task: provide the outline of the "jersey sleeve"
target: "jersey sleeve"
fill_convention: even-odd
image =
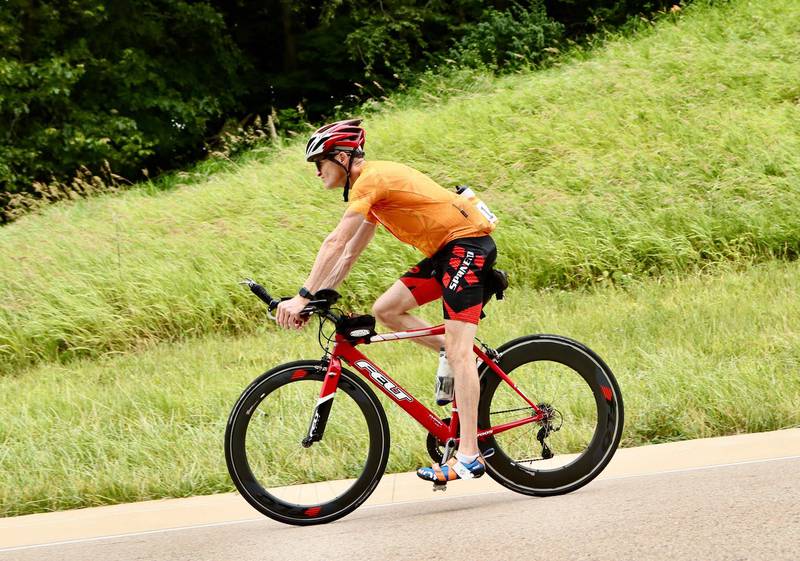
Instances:
[[[378,223],[371,209],[376,202],[382,197],[382,191],[380,182],[371,177],[360,177],[358,181],[354,184],[349,196],[349,204],[347,210],[357,212],[363,216],[368,221],[374,223]]]

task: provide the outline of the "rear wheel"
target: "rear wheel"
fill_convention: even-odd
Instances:
[[[329,522],[346,515],[365,501],[377,485],[385,469],[389,451],[389,428],[383,408],[369,387],[353,373],[343,369],[322,440],[304,448],[302,442],[307,434],[326,372],[325,366],[320,361],[300,361],[279,366],[256,379],[243,393],[230,415],[225,437],[226,460],[232,480],[243,497],[255,508],[267,516],[284,523],[306,525]],[[326,482],[313,485],[298,485],[311,482]]]
[[[499,348],[499,366],[531,401],[547,413],[547,418],[539,423],[529,423],[479,440],[481,450],[494,449],[494,454],[486,458],[487,470],[491,477],[508,488],[524,494],[545,496],[568,493],[588,483],[601,472],[611,459],[619,443],[623,427],[623,405],[621,393],[612,372],[596,354],[578,342],[560,336],[536,335],[513,340]],[[530,417],[535,412],[514,390],[484,364],[481,368],[481,397],[479,405],[479,430]]]

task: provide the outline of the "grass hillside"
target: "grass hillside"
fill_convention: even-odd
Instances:
[[[492,304],[480,335],[493,345],[532,331],[558,333],[583,341],[605,358],[619,379],[626,405],[625,445],[800,426],[800,175],[800,19],[795,0],[700,1],[646,29],[588,52],[572,52],[553,68],[498,78],[472,73],[431,80],[425,88],[394,97],[368,116],[367,157],[408,162],[446,185],[469,182],[502,219],[496,235],[500,251],[499,266],[511,271],[513,285],[505,301]],[[254,151],[216,174],[210,165],[117,195],[59,205],[0,228],[0,516],[142,499],[232,490],[224,465],[222,441],[227,414],[242,389],[254,376],[281,361],[320,356],[314,332],[282,332],[266,320],[262,304],[235,282],[246,275],[260,280],[276,295],[294,293],[307,274],[319,244],[345,210],[339,192],[324,192],[298,141],[277,150]],[[348,306],[361,311],[420,255],[380,231],[343,287]],[[421,399],[431,394],[437,356],[407,342],[364,349]],[[426,461],[423,429],[390,409],[393,447],[389,470],[408,470]],[[433,322],[441,317],[436,305],[421,312]],[[303,480],[305,473],[287,473],[287,482]]]
[[[491,80],[485,75],[396,99],[396,107],[368,118],[368,157],[409,162],[448,186],[462,181],[474,185],[503,221],[497,233],[501,265],[510,269],[517,287],[582,287],[607,277],[622,285],[631,279],[695,270],[720,261],[748,262],[797,257],[800,247],[800,15],[793,0],[737,1],[709,8],[702,2],[631,40],[618,40],[583,60],[577,56],[552,69]],[[335,225],[343,209],[339,192],[323,192],[297,141],[270,157],[254,155],[230,171],[166,193],[146,189],[57,207],[0,229],[0,367],[6,374],[40,361],[123,352],[155,341],[174,340],[201,333],[251,331],[262,319],[257,304],[233,285],[243,274],[260,278],[277,293],[293,293],[304,278],[322,237]],[[381,234],[345,288],[352,301],[366,303],[419,256]]]
[[[223,441],[227,416],[242,390],[260,373],[284,361],[321,356],[314,329],[289,334],[268,330],[246,337],[208,336],[177,343],[163,343],[141,353],[37,366],[22,376],[0,377],[0,516],[166,497],[186,496],[234,490],[225,466]],[[761,264],[745,272],[725,271],[655,282],[650,281],[622,289],[613,286],[586,291],[509,291],[504,301],[490,304],[479,337],[494,346],[525,333],[559,333],[585,342],[608,362],[620,383],[627,412],[622,446],[800,426],[800,262]],[[362,350],[428,407],[445,417],[449,412],[432,404],[437,355],[408,342],[368,346]],[[425,430],[381,396],[389,418],[392,443],[388,472],[408,471],[430,463],[425,447]],[[285,483],[305,482],[309,476],[300,462],[288,463],[281,475]],[[275,455],[289,458],[298,441],[286,438]],[[441,318],[438,305],[423,310],[430,322]],[[318,471],[316,479],[328,479],[326,471]]]

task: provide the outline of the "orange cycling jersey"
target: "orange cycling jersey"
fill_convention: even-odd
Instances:
[[[440,248],[449,242],[457,239],[487,235],[493,231],[494,225],[467,199],[443,188],[424,174],[406,165],[385,161],[368,161],[363,164],[362,171],[352,187],[348,209],[360,213],[371,223],[381,223],[398,239],[417,248],[430,258]]]

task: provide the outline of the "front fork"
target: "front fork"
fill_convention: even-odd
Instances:
[[[323,366],[327,361],[327,368],[319,398],[314,410],[306,437],[301,442],[302,446],[306,448],[310,447],[314,442],[318,442],[322,439],[331,409],[341,373],[341,363],[339,359],[335,357],[323,359]]]

